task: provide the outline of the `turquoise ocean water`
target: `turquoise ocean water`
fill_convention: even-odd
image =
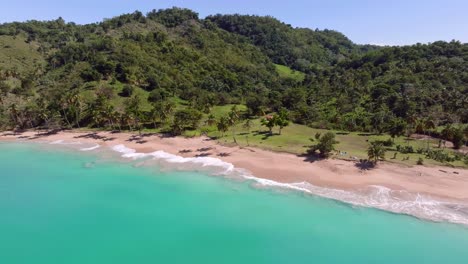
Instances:
[[[468,230],[466,226],[444,223],[435,223],[373,209],[349,206],[343,203],[296,192],[254,187],[251,182],[214,177],[195,172],[161,172],[154,166],[142,166],[138,161],[126,162],[97,153],[85,153],[35,144],[0,143],[0,264],[30,263],[104,264],[135,263],[389,263],[468,263]]]

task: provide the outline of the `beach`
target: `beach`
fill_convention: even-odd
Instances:
[[[131,133],[91,132],[79,132],[67,131],[54,134],[41,134],[35,131],[28,131],[21,133],[4,132],[0,137],[1,141],[23,141],[80,143],[89,145],[83,150],[92,150],[98,147],[112,148],[118,145],[122,145],[139,153],[150,153],[156,151],[161,151],[187,158],[200,157],[212,157],[234,165],[237,169],[244,169],[256,177],[286,184],[295,183],[309,183],[317,187],[330,188],[349,191],[364,190],[370,186],[382,186],[394,191],[404,191],[414,194],[423,194],[444,199],[453,200],[468,204],[468,170],[437,166],[420,166],[408,167],[384,162],[371,169],[361,169],[356,162],[334,159],[311,161],[305,157],[286,153],[272,152],[256,148],[231,146],[224,146],[209,138],[205,137],[186,138],[180,137],[167,137],[157,134],[146,134],[140,135]]]

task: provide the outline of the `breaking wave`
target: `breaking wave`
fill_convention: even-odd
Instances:
[[[282,183],[267,179],[259,178],[254,176],[246,170],[237,168],[232,164],[213,157],[189,157],[187,158],[162,151],[157,151],[149,153],[139,153],[135,150],[122,145],[118,145],[111,147],[114,151],[121,153],[123,158],[135,159],[133,160],[148,158],[154,161],[164,167],[169,167],[172,169],[188,171],[199,171],[211,174],[243,179],[251,181],[258,187],[265,187],[278,188],[298,191],[347,203],[352,205],[375,208],[395,213],[411,215],[423,219],[439,222],[447,222],[468,225],[468,204],[461,204],[460,202],[439,200],[427,195],[418,194],[400,190],[394,190],[381,186],[369,186],[366,188],[354,191],[341,190],[331,188],[319,187],[306,182],[296,183]]]
[[[84,148],[79,149],[82,151],[90,151],[100,148],[100,145],[96,144],[95,146]]]

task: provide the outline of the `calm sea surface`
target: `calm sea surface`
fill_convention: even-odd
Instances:
[[[445,223],[435,223],[373,209],[354,207],[335,201],[302,194],[297,192],[254,188],[251,182],[243,182],[210,176],[195,172],[161,172],[154,166],[141,166],[136,162],[124,162],[93,153],[84,153],[34,144],[0,143],[0,263],[9,264],[26,263],[43,264],[172,263],[424,263],[468,263],[468,227]]]

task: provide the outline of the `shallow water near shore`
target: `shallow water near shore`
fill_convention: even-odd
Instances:
[[[233,180],[209,176],[199,172],[159,171],[157,166],[144,166],[141,161],[120,162],[114,157],[93,153],[75,152],[57,147],[45,147],[39,144],[0,143],[0,263],[255,263],[465,263],[468,258],[468,230],[466,226],[425,221],[408,216],[389,213],[380,210],[350,206],[336,201],[291,191],[253,187],[251,182]],[[98,151],[92,146],[85,146],[85,150]]]

